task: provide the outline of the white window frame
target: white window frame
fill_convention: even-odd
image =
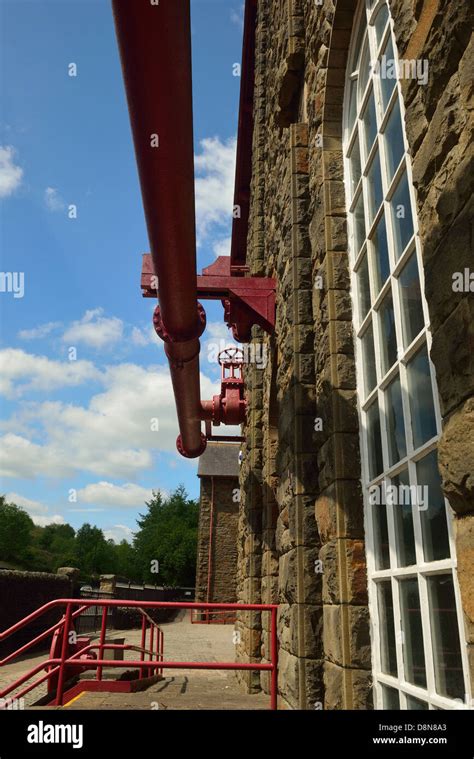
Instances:
[[[391,34],[395,59],[399,60],[391,13],[386,0],[360,0],[355,17],[345,86],[343,132],[344,173],[348,214],[349,248],[353,310],[356,339],[356,362],[359,408],[360,435],[366,542],[375,708],[383,709],[382,685],[398,690],[401,709],[407,709],[407,695],[427,703],[429,709],[472,709],[466,639],[458,578],[451,508],[445,499],[451,558],[427,563],[424,559],[420,510],[413,508],[413,521],[416,556],[416,565],[407,567],[396,567],[396,537],[393,508],[387,505],[387,521],[390,551],[390,569],[376,569],[373,521],[368,497],[369,487],[397,474],[408,467],[411,483],[416,483],[416,462],[436,448],[441,434],[442,421],[434,367],[429,357],[432,343],[428,308],[424,292],[424,274],[411,163],[405,128],[405,109],[400,82],[398,78],[383,115],[379,85],[371,70],[361,106],[356,102],[356,118],[349,133],[347,121],[350,90],[349,81],[359,76],[352,59],[362,53],[362,47],[357,51],[352,49],[365,13],[371,61],[376,60]],[[432,574],[452,574],[456,606],[464,678],[465,702],[439,695],[436,691],[427,580]],[[407,682],[404,677],[399,589],[397,578],[418,577],[427,685],[426,689]],[[407,377],[407,363],[424,343],[427,347],[435,412],[437,434],[417,449],[412,449],[411,424]],[[390,274],[375,298],[367,242],[381,217],[380,209],[369,225],[369,205],[365,178],[378,145],[384,199],[381,207],[384,212],[389,250]],[[425,327],[404,350],[399,293],[394,281],[414,251],[417,260]],[[393,466],[389,466],[384,411],[385,389],[399,372],[408,454]],[[380,622],[378,614],[377,581],[390,580],[392,589],[398,676],[394,677],[382,672],[380,650]],[[414,234],[398,261],[394,260],[394,241],[390,209],[388,201],[406,167],[414,229]],[[393,306],[398,349],[397,360],[385,376],[381,377],[380,336],[375,312],[390,289],[393,295]],[[389,185],[384,143],[381,135],[397,98],[400,106],[405,153]],[[376,398],[378,398],[384,466],[383,473],[373,480],[369,480],[367,437],[365,433],[366,412]],[[374,333],[377,384],[367,397],[361,397],[360,390],[364,385],[361,337],[371,322]],[[368,156],[362,134],[360,115],[368,99],[371,88],[374,94],[377,126],[377,136]],[[363,321],[359,309],[356,272],[367,252],[371,306]],[[366,234],[364,243],[356,256],[352,243],[354,238],[353,211],[357,201],[361,183],[363,192]],[[360,139],[361,177],[352,195],[349,154],[355,139]],[[387,5],[389,19],[377,50],[373,22],[382,5]]]

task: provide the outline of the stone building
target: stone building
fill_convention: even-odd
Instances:
[[[474,601],[472,575],[474,510],[473,233],[473,51],[469,2],[460,0],[247,0],[242,87],[253,92],[250,197],[247,256],[250,274],[277,278],[276,328],[272,336],[254,326],[253,343],[267,346],[267,367],[246,366],[248,410],[240,478],[237,593],[240,603],[279,602],[279,706],[292,709],[469,708],[474,658]],[[238,659],[257,662],[268,657],[268,621],[265,614],[240,614]],[[268,688],[264,675],[246,672],[239,677],[248,689]],[[236,220],[233,234],[243,234]]]
[[[236,603],[237,543],[237,533],[239,505],[239,454],[240,446],[232,443],[209,442],[206,450],[199,460],[198,475],[200,479],[200,510],[197,555],[195,602],[228,603]]]

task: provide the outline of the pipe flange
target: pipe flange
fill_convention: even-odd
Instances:
[[[206,327],[206,313],[204,308],[200,302],[197,302],[197,319],[194,327],[189,334],[180,334],[179,337],[173,337],[166,328],[163,322],[160,305],[157,305],[154,311],[153,318],[153,326],[158,336],[166,343],[177,343],[186,342],[201,337]]]
[[[206,449],[207,445],[207,439],[205,435],[201,432],[201,446],[198,452],[191,454],[184,449],[181,434],[178,437],[176,443],[178,452],[185,458],[196,458],[202,455]]]

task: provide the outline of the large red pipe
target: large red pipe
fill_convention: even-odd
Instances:
[[[168,356],[180,430],[177,447],[184,456],[198,457],[206,448],[206,438],[201,432],[201,418],[199,363],[200,337],[205,325],[204,311],[197,304],[192,86],[189,0],[160,0],[159,4],[144,0],[112,0],[115,23],[121,58],[148,232],[155,272],[158,278],[159,303],[154,324],[166,343],[165,349]]]

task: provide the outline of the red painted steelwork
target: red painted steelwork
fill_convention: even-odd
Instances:
[[[160,673],[165,669],[189,669],[271,671],[271,709],[277,709],[277,678],[278,644],[276,627],[278,606],[274,604],[187,603],[119,600],[56,599],[44,605],[0,634],[0,642],[42,615],[56,608],[66,606],[65,615],[52,631],[59,629],[62,633],[60,656],[52,656],[29,671],[0,691],[0,698],[4,698],[40,672],[46,670],[45,674],[15,695],[19,698],[41,683],[57,675],[58,679],[55,702],[57,706],[63,706],[65,693],[70,697],[71,691],[65,691],[67,674],[84,667],[85,660],[77,657],[90,656],[90,652],[95,648],[102,650],[136,650],[135,646],[124,644],[115,644],[105,643],[102,632],[98,643],[90,644],[70,655],[68,645],[73,619],[80,613],[91,606],[101,606],[105,612],[110,607],[136,608],[152,623],[150,630],[151,643],[149,651],[146,647],[140,647],[141,659],[126,661],[127,667],[136,668],[150,676]],[[205,662],[163,661],[163,634],[143,609],[150,608],[205,610],[210,614],[221,611],[263,611],[271,613],[270,637],[271,641],[271,659],[270,663],[242,662]],[[96,668],[102,674],[102,668],[124,668],[124,660],[105,660],[99,657],[87,659],[88,668]],[[117,681],[88,680],[86,690],[122,690],[121,686],[117,686]],[[0,661],[0,667],[17,656],[24,646]],[[156,652],[153,646],[153,635],[151,631],[155,626],[158,632]],[[81,606],[77,611],[72,611],[75,606]],[[141,681],[137,681],[134,687],[138,688]],[[144,659],[148,653],[151,659]],[[80,682],[75,690],[80,687]]]
[[[255,277],[238,277],[231,274],[231,259],[227,256],[219,256],[212,265],[203,269],[203,273],[197,277],[197,296],[203,300],[221,300],[224,307],[224,318],[234,337],[239,342],[249,342],[251,338],[251,326],[258,325],[271,334],[274,330],[275,322],[275,300],[276,280],[271,278]],[[141,286],[144,298],[156,298],[158,294],[156,277],[151,254],[144,254],[142,263]]]
[[[200,416],[199,337],[203,330],[202,312],[198,312],[196,290],[194,170],[191,55],[189,0],[162,0],[158,6],[146,0],[112,0],[113,9],[129,109],[145,214],[155,271],[159,279],[160,321],[170,367],[180,430],[178,449],[186,457],[197,457],[205,450],[206,440],[202,433]]]

